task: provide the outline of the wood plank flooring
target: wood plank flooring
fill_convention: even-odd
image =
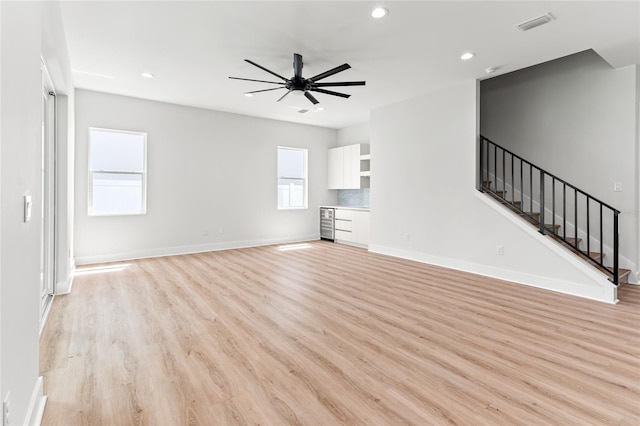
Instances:
[[[42,425],[325,425],[348,424],[377,425],[485,425],[640,425],[640,287],[627,285],[619,290],[620,303],[614,306],[404,260],[369,253],[364,250],[325,242],[312,242],[287,250],[274,246],[151,259],[83,267],[74,279],[73,294],[56,298],[41,341],[41,369],[48,398]]]

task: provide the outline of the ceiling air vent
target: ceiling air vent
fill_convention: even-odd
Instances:
[[[549,13],[545,14],[547,15],[540,16],[527,21],[520,24],[516,25],[517,28],[522,31],[526,31],[548,23],[555,18]]]

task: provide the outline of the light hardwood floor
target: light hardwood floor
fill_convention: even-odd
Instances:
[[[360,249],[314,241],[299,249],[281,250],[273,246],[90,266],[75,278],[72,294],[56,298],[41,341],[41,368],[48,400],[42,425],[179,425],[284,424],[323,425],[345,424],[390,425],[410,424],[523,425],[640,425],[640,287],[626,285],[619,290],[620,303],[614,306],[413,262],[372,254]]]

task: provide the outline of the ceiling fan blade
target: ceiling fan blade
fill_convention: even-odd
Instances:
[[[295,53],[294,54],[294,62],[293,60],[294,76],[295,78],[302,79],[302,72],[303,64],[302,55]]]
[[[317,92],[340,97],[349,98],[351,95],[323,89],[319,88],[312,88],[308,90]]]
[[[246,59],[245,60],[245,61],[267,72],[285,81],[286,83],[287,79],[286,78],[264,67],[250,60]]]
[[[304,94],[305,97],[311,101],[314,105],[319,103],[319,101],[311,94],[307,91],[305,91]]]
[[[265,89],[253,91],[247,92],[243,92],[246,94],[250,94],[262,92],[277,90],[283,89],[286,87],[279,87],[275,88]]]
[[[276,101],[279,102],[285,98],[286,96],[292,92],[292,90],[290,90],[281,97]]]
[[[317,83],[313,83],[311,84],[315,87],[324,87],[351,86],[364,86],[366,82],[364,81],[352,81],[348,82],[335,82]]]
[[[275,84],[284,85],[287,84],[282,82],[278,82],[259,80],[251,79],[234,77],[229,77],[229,79],[233,79],[247,81],[257,82]]]
[[[345,64],[341,65],[330,70],[324,72],[313,77],[309,79],[312,82],[318,81],[325,78],[340,72],[348,69],[351,68],[350,65],[345,63]]]

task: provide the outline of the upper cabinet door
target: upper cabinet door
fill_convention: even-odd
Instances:
[[[344,151],[342,147],[335,148],[329,149],[328,154],[328,189],[344,189],[344,168],[343,164],[344,160]]]
[[[343,147],[344,149],[344,189],[360,189],[360,145],[358,144]]]

